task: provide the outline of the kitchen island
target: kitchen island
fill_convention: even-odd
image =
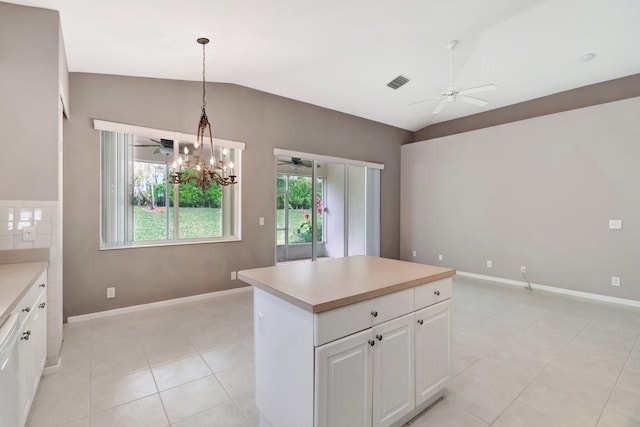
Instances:
[[[443,395],[451,373],[450,304],[453,269],[367,256],[355,256],[241,271],[237,277],[254,286],[254,317],[256,384],[256,404],[260,412],[260,425],[278,427],[349,427],[402,425]]]

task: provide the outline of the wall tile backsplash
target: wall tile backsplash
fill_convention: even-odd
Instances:
[[[49,248],[48,287],[48,358],[47,365],[57,365],[59,358],[59,353],[62,341],[62,235],[60,207],[58,201],[22,201],[0,200],[0,250],[24,249],[33,248]],[[25,228],[34,227],[34,241],[25,241],[24,236]]]

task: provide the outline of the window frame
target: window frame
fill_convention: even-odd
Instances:
[[[241,142],[217,138],[213,138],[213,142],[216,147],[224,147],[235,150],[234,170],[238,178],[238,183],[234,184],[233,210],[234,214],[234,234],[218,237],[210,237],[182,239],[178,238],[146,241],[131,241],[121,245],[110,245],[104,242],[102,233],[104,220],[103,215],[103,200],[102,193],[103,181],[102,160],[100,164],[99,230],[99,250],[115,250],[136,248],[201,244],[233,242],[241,241],[242,221],[241,203],[242,197],[242,153],[245,148],[245,144]],[[135,135],[144,135],[145,137],[170,139],[174,141],[185,142],[196,142],[197,135],[171,131],[106,121],[97,119],[93,121],[95,130],[121,133]]]

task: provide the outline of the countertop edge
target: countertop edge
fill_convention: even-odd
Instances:
[[[314,314],[320,313],[371,299],[407,289],[412,288],[439,280],[454,276],[456,274],[456,270],[451,270],[429,276],[423,277],[409,281],[400,283],[386,287],[330,301],[323,303],[317,304],[311,307]]]
[[[378,297],[402,290],[411,288],[446,278],[453,277],[456,273],[456,269],[450,269],[439,273],[427,276],[423,276],[416,279],[361,293],[313,305],[264,284],[247,276],[241,271],[238,272],[238,278],[243,281],[249,284],[284,300],[314,314],[320,313]]]
[[[41,274],[48,268],[48,261],[34,261],[36,262],[15,263],[18,264],[41,264],[37,269],[37,271],[29,281],[20,292],[16,298],[10,303],[4,313],[0,313],[0,326],[8,319],[11,313],[18,303],[26,294],[31,287],[36,281]],[[1,265],[7,265],[6,263]]]

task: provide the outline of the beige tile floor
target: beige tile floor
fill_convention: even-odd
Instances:
[[[453,315],[453,377],[446,397],[411,423],[411,427],[578,427],[640,427],[640,309],[602,303],[460,278],[454,280]],[[113,317],[65,325],[61,370],[43,378],[30,418],[30,427],[80,427],[247,426],[258,425],[253,393],[252,292],[245,292],[219,298]]]

